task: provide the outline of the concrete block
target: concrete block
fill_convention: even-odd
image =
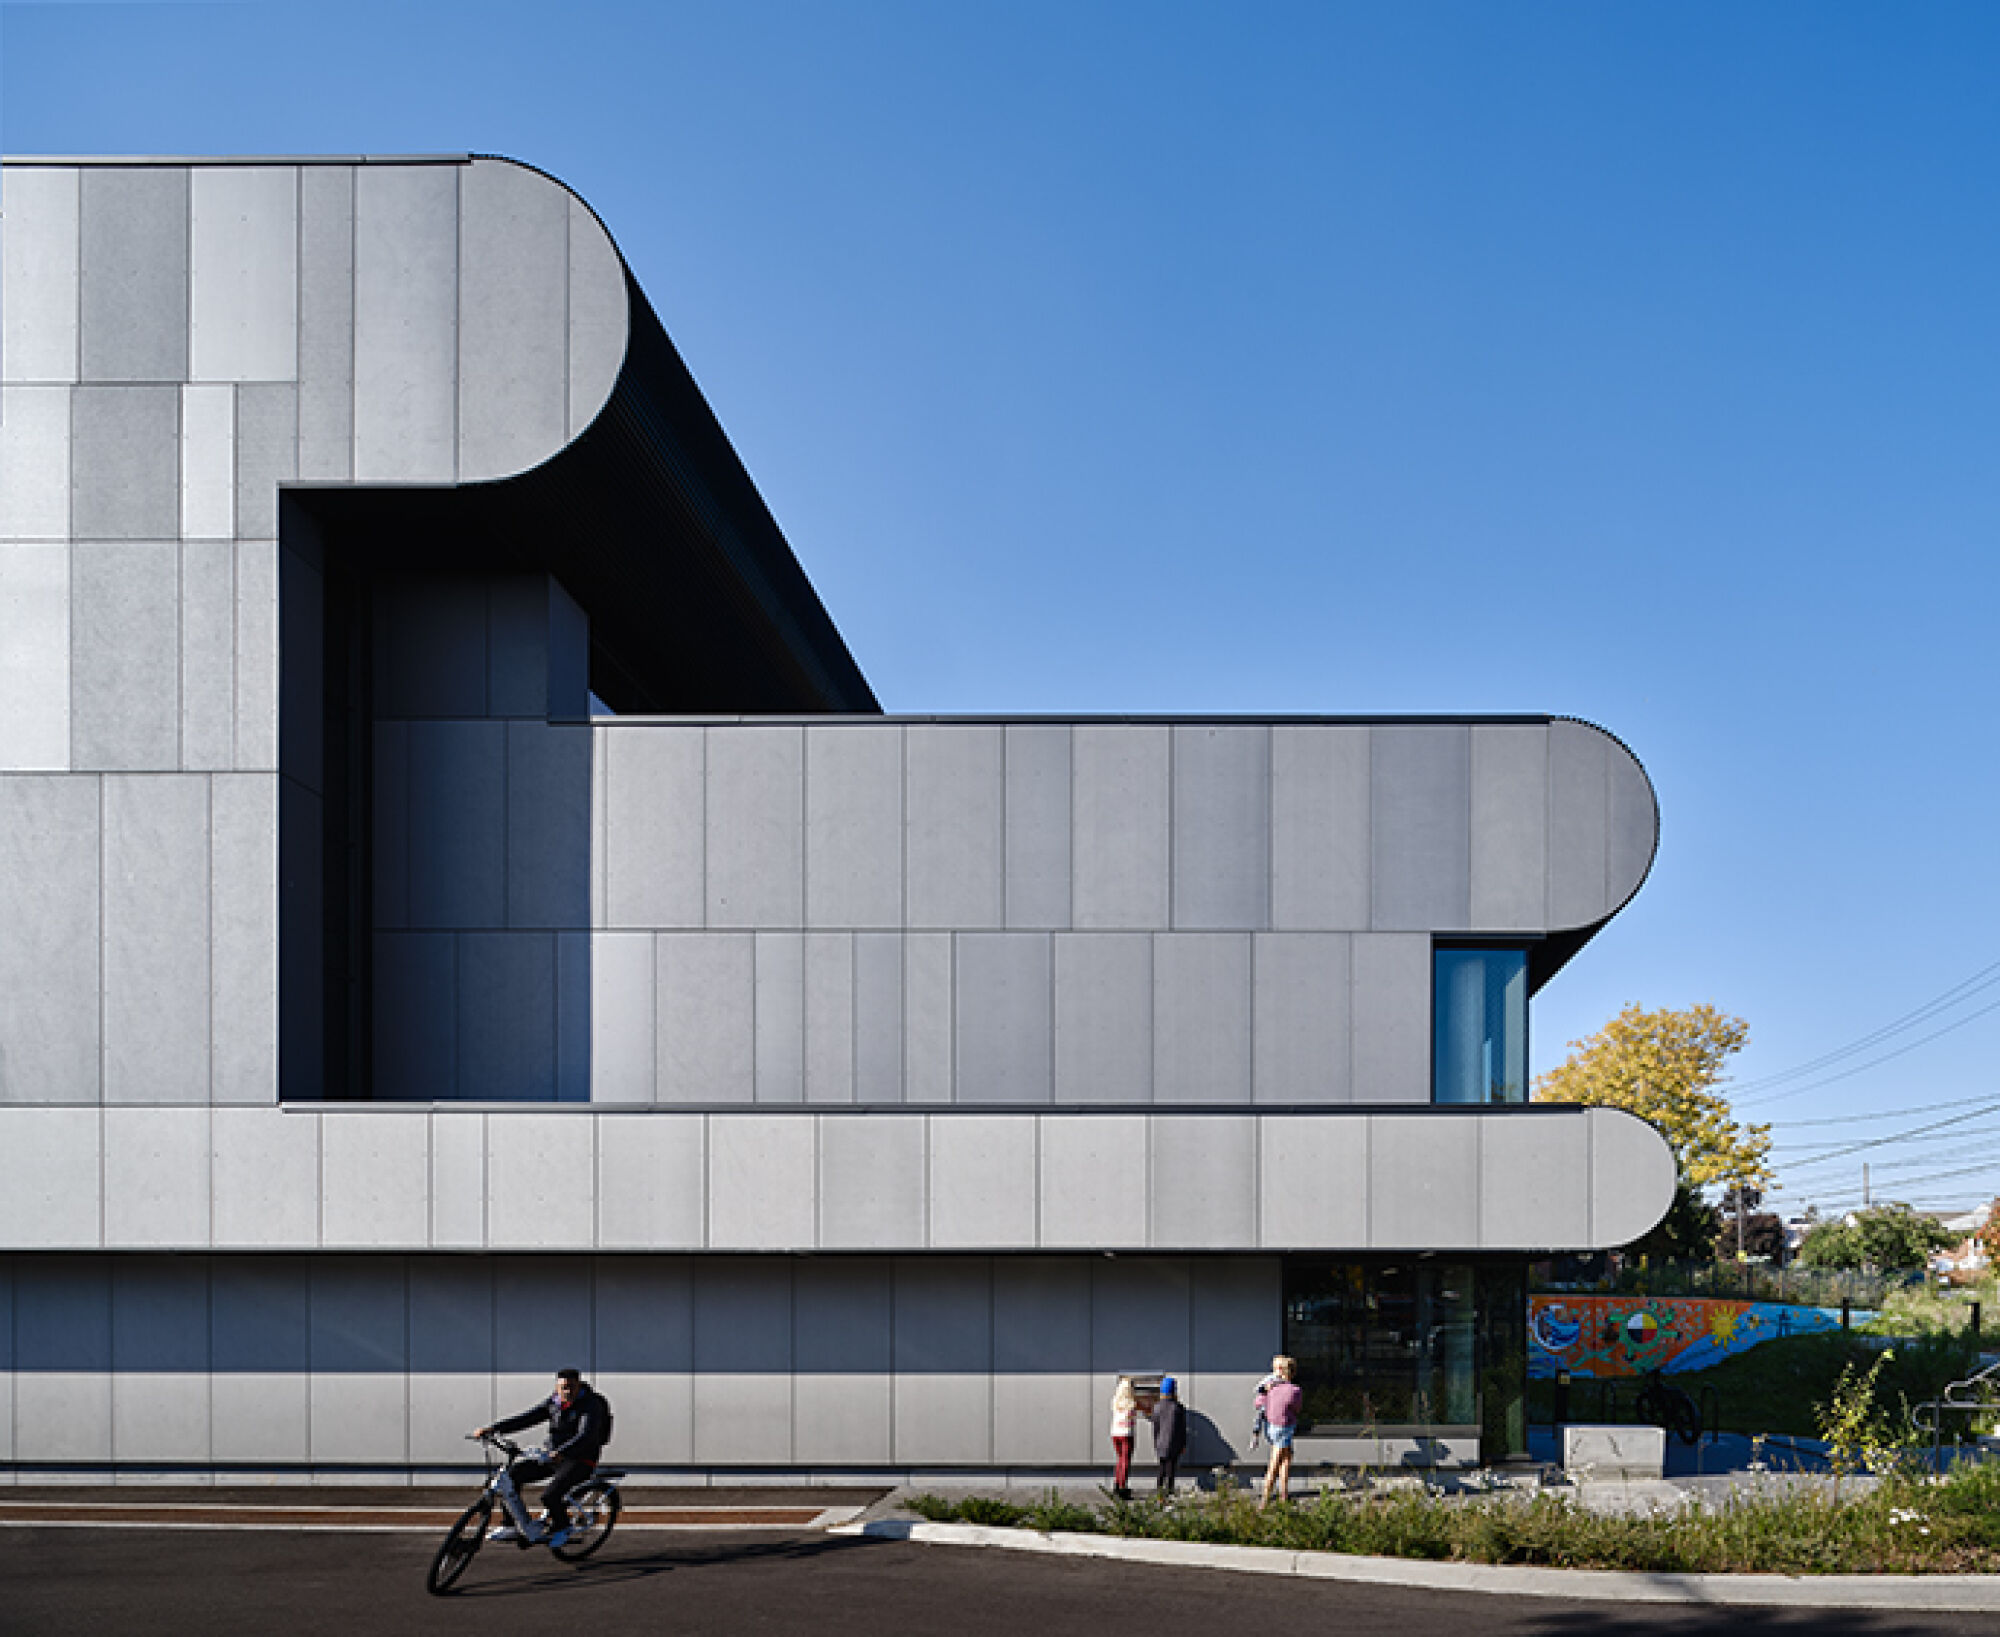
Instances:
[[[993,1314],[993,1416],[995,1458],[1015,1464],[1097,1464],[1107,1451],[1091,1377],[1091,1287],[1089,1263],[1077,1258],[996,1258],[992,1264]]]
[[[71,398],[70,480],[70,534],[78,541],[160,541],[176,537],[180,520],[180,388],[170,385],[76,387]]]
[[[310,1258],[298,1256],[216,1256],[209,1259],[211,1364],[221,1382],[277,1377],[298,1383],[297,1412],[302,1448],[305,1398],[304,1379],[310,1360]],[[217,1459],[229,1459],[218,1445]]]
[[[1264,1116],[1259,1121],[1259,1243],[1267,1250],[1362,1249],[1374,1242],[1370,1230],[1370,1118],[1360,1114]]]
[[[322,1151],[322,1243],[330,1249],[415,1249],[427,1245],[429,1230],[429,1116],[422,1112],[377,1108],[320,1115]]]
[[[190,376],[197,381],[289,382],[299,374],[299,172],[290,166],[196,166],[191,173]]]
[[[1119,1374],[1149,1372],[1178,1373],[1190,1357],[1190,1266],[1184,1258],[1122,1257],[1091,1262],[1092,1314],[1091,1348],[1095,1399],[1107,1409]],[[1140,1449],[1148,1442],[1142,1431]]]
[[[502,478],[540,463],[565,444],[567,433],[568,348],[569,194],[546,176],[505,160],[477,160],[459,169],[459,458],[462,481]]]
[[[376,933],[374,955],[374,1093],[379,1102],[428,1102],[452,1099],[457,1094],[457,939],[446,933]]]
[[[1553,929],[1587,925],[1601,917],[1609,907],[1608,864],[1610,813],[1609,762],[1615,746],[1602,732],[1578,722],[1554,722],[1548,727],[1549,787],[1549,859],[1547,925]]]
[[[0,1108],[0,1144],[15,1175],[10,1187],[0,1191],[0,1242],[17,1249],[94,1249],[102,1245],[101,1111],[97,1108],[16,1107]]]
[[[1371,726],[1372,927],[1382,931],[1445,931],[1466,929],[1470,923],[1470,844],[1471,806],[1470,728],[1447,725]]]
[[[705,893],[704,802],[704,733],[691,728],[621,727],[596,733],[606,767],[606,926],[694,930],[703,926]]]
[[[1154,1096],[1154,937],[1149,933],[1063,933],[1054,937],[1055,1075],[1054,1099],[1058,1104],[1147,1103]]]
[[[226,771],[233,766],[235,734],[235,547],[228,541],[188,541],[181,546],[179,722],[180,764],[185,770]]]
[[[178,167],[91,167],[81,170],[80,320],[82,377],[87,382],[177,382],[188,378],[189,242],[190,172]]]
[[[1589,1126],[1583,1113],[1524,1113],[1509,1115],[1495,1114],[1482,1120],[1478,1193],[1480,1208],[1479,1245],[1496,1250],[1508,1248],[1536,1249],[1584,1244],[1590,1240]]]
[[[0,241],[0,377],[7,382],[75,382],[79,373],[80,171],[75,168],[8,165],[0,179],[0,213],[7,227]]]
[[[657,940],[658,1095],[661,1101],[706,1104],[755,1101],[754,942],[750,934],[664,933]]]
[[[458,166],[364,166],[354,172],[354,476],[361,481],[449,481],[456,476],[456,424],[458,409]]]
[[[577,1114],[533,1114],[512,1111],[492,1114],[487,1121],[488,1163],[488,1243],[498,1250],[576,1250],[593,1247],[596,1223],[596,1146],[591,1117]]]
[[[270,1104],[277,1100],[278,834],[278,779],[270,774],[221,775],[210,780],[211,849],[210,854],[212,1096],[217,1103]]]
[[[703,1464],[790,1463],[792,1446],[793,1262],[785,1258],[730,1262],[701,1259],[694,1267],[694,1459]]]
[[[411,920],[416,927],[461,930],[506,926],[506,723],[422,721],[410,723],[410,854]]]
[[[812,728],[806,731],[805,833],[807,926],[826,929],[893,928],[903,924],[903,768],[902,727],[839,725]]]
[[[1590,1109],[1583,1114],[1590,1130],[1591,1247],[1621,1247],[1651,1230],[1664,1216],[1672,1201],[1676,1175],[1672,1154],[1663,1137],[1645,1121],[1620,1109]]]
[[[912,932],[902,939],[904,992],[903,1063],[904,1100],[908,1103],[939,1103],[952,1101],[954,1089],[954,1034],[952,999],[954,983],[953,940],[951,934]]]
[[[853,936],[853,1092],[856,1102],[875,1105],[900,1103],[904,1100],[903,1077],[905,1038],[903,953],[905,940],[901,933],[859,932]]]
[[[1386,1250],[1480,1249],[1479,1210],[1480,1137],[1492,1118],[1413,1113],[1371,1116],[1369,1189],[1371,1241],[1375,1248]]]
[[[572,198],[569,205],[569,325],[568,430],[571,437],[579,435],[596,417],[612,390],[627,351],[630,301],[622,260],[600,222],[581,200]]]
[[[854,1100],[854,935],[843,932],[808,933],[803,940],[804,1094],[807,1102],[850,1103]]]
[[[553,1356],[584,1361],[577,1366],[589,1373],[593,1298],[587,1280],[576,1275],[590,1264],[542,1256],[506,1256],[494,1258],[496,1367],[499,1373],[498,1403],[521,1407],[546,1399],[552,1391]]]
[[[353,476],[354,352],[354,167],[337,165],[307,165],[299,171],[299,472],[302,479],[344,481]]]
[[[819,1178],[820,1208],[819,1243],[828,1250],[894,1250],[922,1248],[926,1242],[926,1127],[933,1122],[920,1115],[824,1116],[819,1122],[820,1173]]]
[[[655,937],[650,933],[597,933],[590,940],[591,1034],[591,1100],[596,1103],[651,1103],[656,1096],[656,1004]]]
[[[1190,930],[1261,930],[1271,923],[1271,729],[1267,726],[1183,725],[1172,728],[1172,926]]]
[[[1160,1103],[1249,1103],[1251,1087],[1251,938],[1248,934],[1178,933],[1157,936],[1154,941],[1154,1098]]]
[[[1150,1245],[1167,1250],[1245,1250],[1257,1245],[1258,1122],[1249,1117],[1155,1115],[1151,1120]]]
[[[1352,1100],[1351,938],[1341,933],[1274,933],[1257,936],[1252,951],[1252,1098],[1264,1104],[1340,1103]]]
[[[297,477],[298,389],[289,383],[248,383],[237,388],[236,532],[245,539],[276,540],[279,487]]]
[[[1666,1430],[1655,1426],[1599,1425],[1572,1423],[1563,1426],[1563,1470],[1573,1475],[1595,1479],[1657,1479],[1663,1477]]]
[[[1072,923],[1072,729],[1064,725],[1012,724],[1003,729],[1005,800],[1004,858],[1006,926],[1011,929],[1068,928]]]
[[[1079,726],[1073,729],[1073,906],[1075,926],[1081,929],[1160,930],[1168,926],[1170,732],[1165,726]]]
[[[962,934],[957,938],[955,980],[956,1100],[965,1103],[1021,1104],[1050,1101],[1053,1087],[1052,952],[1050,935],[1033,933]]]
[[[590,1099],[591,1050],[591,935],[586,931],[556,933],[556,1099],[568,1103],[587,1103]]]
[[[431,1153],[429,1246],[439,1250],[484,1250],[493,1242],[488,1233],[489,1196],[488,1129],[489,1122],[507,1117],[476,1112],[439,1109],[429,1115]]]
[[[706,1211],[705,1117],[694,1114],[604,1114],[592,1120],[597,1142],[597,1245],[606,1250],[698,1250],[704,1246]]]
[[[929,1122],[929,1243],[934,1249],[1023,1250],[1037,1245],[1038,1123],[1034,1116],[953,1114],[932,1117]]]
[[[773,930],[804,925],[803,744],[801,728],[768,726],[707,729],[707,803],[705,822],[708,926]]]
[[[468,1100],[484,1102],[554,1101],[556,1097],[555,934],[544,932],[472,933],[459,935],[457,966],[457,1095]]]
[[[994,724],[912,725],[904,730],[907,786],[905,826],[907,925],[919,928],[989,930],[1004,927],[1003,898],[1004,729]]]
[[[243,541],[236,547],[236,668],[235,767],[240,771],[278,771],[279,620],[277,548],[271,542]],[[296,649],[291,650],[295,664],[301,659]]]
[[[801,1263],[794,1273],[794,1462],[851,1465],[888,1462],[891,1447],[893,1326],[892,1265],[879,1259],[817,1258]]]
[[[1432,954],[1430,938],[1419,934],[1362,934],[1352,941],[1352,1099],[1362,1103],[1428,1104],[1431,1096]]]
[[[1486,931],[1537,930],[1543,925],[1548,886],[1548,729],[1540,725],[1508,726],[1478,726],[1471,730],[1471,925]]]
[[[759,1103],[798,1103],[805,1098],[805,936],[796,932],[754,933],[755,987],[754,1007],[755,1096]]]

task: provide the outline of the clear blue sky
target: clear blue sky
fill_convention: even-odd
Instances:
[[[0,144],[13,153],[503,152],[554,171],[601,210],[889,710],[916,712],[1555,712],[1600,722],[1636,749],[1660,791],[1664,842],[1648,888],[1537,1004],[1537,1067],[1624,1005],[1717,1004],[1750,1020],[1741,1111],[1793,1122],[2000,1096],[2000,1010],[1846,1079],[1753,1085],[1849,1045],[2000,961],[2000,763],[1993,653],[2000,366],[2000,7],[1985,3],[1313,4],[1031,3],[254,3],[0,4]],[[1872,1158],[1878,1192],[1943,1206],[2000,1192],[2000,1109],[1794,1178],[1781,1205],[1844,1203]],[[1852,1068],[2000,1000],[1996,983],[1833,1067]],[[1851,1126],[1779,1128],[1787,1148],[1898,1132],[1959,1110]]]

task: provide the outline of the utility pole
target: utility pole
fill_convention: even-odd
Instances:
[[[1743,1262],[1745,1255],[1744,1192],[1742,1180],[1738,1178],[1736,1185],[1736,1218],[1738,1261]]]
[[[1863,1162],[1863,1208],[1865,1212],[1870,1206],[1869,1179],[1869,1163]]]

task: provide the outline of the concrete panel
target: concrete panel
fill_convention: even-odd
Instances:
[[[1189,1267],[1185,1260],[1149,1257],[1120,1257],[1090,1262],[1092,1289],[1092,1363],[1096,1398],[1108,1423],[1109,1406],[1118,1374],[1156,1372],[1183,1375],[1189,1358],[1191,1333]],[[1137,1442],[1143,1454],[1151,1441],[1144,1427]]]
[[[447,929],[496,928],[506,926],[506,724],[501,722],[413,722],[410,726],[410,852],[411,920],[416,927]]]
[[[343,1249],[423,1247],[429,1240],[429,1116],[423,1112],[368,1109],[352,1112],[330,1112],[320,1116],[322,1151],[322,1244]]]
[[[172,544],[80,547],[71,552],[71,719],[72,765],[78,769],[172,770],[180,765],[178,549]]]
[[[15,1385],[13,1259],[0,1255],[0,1463],[7,1463],[10,1469],[14,1459]],[[0,1486],[12,1480],[11,1469],[7,1478],[0,1478]]]
[[[804,1093],[807,1102],[850,1103],[854,1100],[854,938],[846,932],[808,933],[803,941]]]
[[[296,386],[287,384],[247,384],[238,388],[236,501],[237,531],[242,538],[276,540],[279,485],[297,477],[298,395]]]
[[[948,726],[912,725],[905,730],[907,771],[906,868],[908,926],[928,928],[998,929],[1003,926],[1003,815],[1005,806],[1002,728],[969,724]]]
[[[1246,1249],[1257,1244],[1258,1127],[1252,1117],[1160,1116],[1151,1119],[1151,1220],[1149,1243],[1161,1249]]]
[[[1469,728],[1455,725],[1378,726],[1371,729],[1372,926],[1379,931],[1462,930],[1470,924],[1470,851],[1471,785]]]
[[[1430,1079],[1432,958],[1430,940],[1422,935],[1364,934],[1352,939],[1353,979],[1352,1008],[1352,1099],[1361,1103],[1428,1103],[1431,1095]]]
[[[556,1096],[560,1102],[587,1103],[590,1099],[591,1057],[591,934],[581,931],[556,934]]]
[[[70,535],[72,487],[72,392],[68,387],[10,386],[0,389],[0,540],[66,541]]]
[[[1164,934],[1154,939],[1154,1098],[1160,1102],[1209,1103],[1248,1103],[1251,1089],[1251,937],[1246,934]]]
[[[610,395],[625,357],[628,342],[630,301],[622,259],[601,224],[580,198],[569,202],[569,355],[568,430],[571,438],[581,433],[595,418]]]
[[[951,1115],[929,1120],[929,1244],[936,1249],[1000,1250],[1029,1248],[1037,1244],[1038,1129],[1032,1115]]]
[[[903,1102],[904,1016],[903,938],[902,934],[858,932],[853,940],[854,1013],[854,1096],[857,1103],[890,1104]]]
[[[1492,1119],[1416,1114],[1387,1114],[1371,1116],[1370,1159],[1371,1242],[1378,1249],[1475,1249],[1480,1247],[1480,1138]]]
[[[211,848],[210,855],[212,1097],[218,1103],[274,1104],[277,1097],[278,860],[277,856],[278,782],[271,774],[218,776],[210,781]]]
[[[1165,726],[1078,726],[1073,730],[1074,924],[1078,929],[1164,929],[1168,924],[1170,732]]]
[[[708,1243],[711,1250],[804,1250],[816,1247],[817,1201],[816,1122],[800,1114],[752,1115],[730,1113],[708,1117]]]
[[[270,542],[239,542],[236,554],[236,690],[235,765],[239,771],[259,770],[275,772],[278,766],[279,621],[277,548]],[[293,649],[293,663],[301,658]]]
[[[1609,908],[1607,882],[1610,815],[1609,763],[1614,746],[1600,731],[1580,723],[1558,721],[1549,726],[1549,871],[1548,926],[1553,929],[1586,926],[1603,916]]]
[[[33,1413],[23,1414],[26,1398],[15,1406],[15,1456],[22,1462],[108,1461],[111,1454],[111,1305],[108,1261],[22,1258],[15,1262],[14,1317],[17,1380],[32,1382]]]
[[[594,933],[590,939],[591,1029],[591,1100],[596,1103],[652,1102],[656,1095],[657,1031],[655,1025],[656,988],[655,937],[649,933]]]
[[[985,1465],[993,1460],[993,1326],[991,1265],[983,1259],[945,1259],[906,1257],[895,1262],[894,1462],[906,1465]]]
[[[76,388],[71,400],[71,532],[78,541],[172,539],[178,532],[180,520],[180,393],[172,386],[104,386]]]
[[[1607,910],[1616,908],[1635,892],[1650,870],[1658,839],[1659,813],[1651,783],[1640,764],[1623,746],[1614,742],[1607,753]]]
[[[0,373],[7,382],[75,382],[79,367],[79,173],[76,169],[7,166],[0,178],[0,214],[7,226],[0,238]]]
[[[584,1115],[511,1112],[491,1115],[486,1122],[488,1151],[488,1243],[495,1248],[525,1250],[578,1250],[593,1246],[596,1223],[596,1136],[591,1118]]]
[[[465,933],[458,937],[456,1012],[458,1035],[456,1054],[458,1097],[479,1102],[556,1101],[555,936],[549,932]]]
[[[802,933],[755,933],[755,1097],[759,1103],[798,1103],[805,1096],[805,943]]]
[[[1006,927],[1064,929],[1072,925],[1072,730],[1065,726],[1016,724],[1003,729],[1005,802],[1004,849]]]
[[[754,939],[748,934],[670,933],[657,939],[658,1000],[658,1095],[661,1101],[706,1104],[755,1101]]]
[[[486,659],[487,715],[544,721],[555,714],[550,695],[554,606],[565,598],[548,574],[498,573],[486,577],[487,618]]]
[[[904,1098],[909,1103],[948,1103],[953,1096],[954,1054],[953,1005],[954,969],[953,938],[947,933],[910,933],[903,938]]]
[[[1483,1248],[1547,1248],[1585,1244],[1590,1240],[1590,1132],[1583,1115],[1507,1115],[1482,1119],[1478,1195],[1480,1207],[1478,1244]]]
[[[892,1265],[884,1260],[821,1259],[802,1261],[794,1273],[794,1461],[803,1464],[886,1464],[891,1457],[893,1324]]]
[[[0,1103],[98,1102],[101,1082],[99,957],[100,789],[95,779],[17,775],[0,778],[0,1040]]]
[[[208,1102],[210,1097],[210,833],[209,780],[198,776],[115,776],[104,779],[104,1094],[107,1102]]]
[[[204,1261],[151,1258],[117,1258],[112,1278],[112,1458],[122,1463],[181,1462],[206,1464],[210,1461],[209,1274]]]
[[[179,722],[180,764],[186,770],[229,770],[234,760],[235,673],[234,656],[235,622],[234,545],[226,541],[190,541],[181,546]]]
[[[592,1122],[597,1136],[597,1244],[605,1250],[694,1250],[703,1247],[706,1211],[705,1183],[706,1163],[704,1118],[697,1114],[600,1115]]]
[[[431,1154],[429,1199],[430,1247],[441,1250],[484,1250],[490,1243],[487,1220],[489,1192],[487,1128],[491,1117],[479,1112],[433,1110],[429,1117]]]
[[[1252,1098],[1259,1103],[1340,1103],[1352,1100],[1350,1052],[1352,961],[1351,938],[1345,934],[1276,933],[1257,936],[1253,946],[1253,1039]]]
[[[1647,1123],[1619,1109],[1590,1109],[1583,1115],[1590,1128],[1589,1188],[1591,1209],[1589,1246],[1611,1248],[1627,1245],[1659,1224],[1672,1204],[1676,1175],[1672,1153],[1663,1137]]]
[[[810,729],[806,734],[806,800],[805,823],[807,925],[819,928],[890,928],[902,925],[903,823],[902,727],[865,727],[844,725]]]
[[[319,1240],[320,1122],[316,1115],[289,1113],[273,1108],[218,1108],[210,1111],[211,1239],[218,1249],[274,1250],[313,1248]]]
[[[456,939],[447,933],[377,933],[374,943],[373,1080],[376,1100],[388,1102],[429,1102],[450,1099],[457,1090]]]
[[[705,1465],[786,1464],[791,1461],[793,1268],[791,1261],[758,1259],[749,1261],[697,1261],[694,1270],[694,1460]]]
[[[455,476],[458,336],[458,168],[444,166],[368,166],[354,173],[354,476],[361,481],[446,481]]]
[[[354,169],[346,166],[310,165],[300,169],[299,294],[299,474],[310,481],[345,481],[353,476],[354,358]]]
[[[80,316],[82,378],[86,381],[144,382],[180,381],[188,377],[189,245],[188,241],[190,178],[187,169],[88,167],[81,172],[81,257]]]
[[[0,551],[0,771],[66,770],[70,755],[69,596],[69,553],[60,545],[11,545]]]
[[[106,1113],[103,1138],[104,1204],[104,1241],[108,1247],[181,1249],[204,1248],[210,1240],[210,1110],[203,1108],[119,1108]]]
[[[211,1331],[214,1372],[211,1376],[211,1459],[217,1462],[306,1462],[309,1458],[309,1322],[307,1265],[297,1258],[214,1258],[211,1274]]]
[[[1039,1243],[1046,1248],[1105,1249],[1140,1249],[1147,1244],[1148,1210],[1147,1118],[1143,1116],[1054,1116],[1039,1121]]]
[[[1153,935],[1142,933],[1059,933],[1054,940],[1055,1028],[1055,1101],[1062,1104],[1143,1103],[1152,1101],[1154,1078],[1154,1004]]]
[[[19,1248],[94,1248],[101,1243],[102,1181],[100,1148],[102,1115],[98,1108],[15,1108],[0,1109],[0,1149],[6,1153],[11,1174],[10,1186],[0,1192],[0,1243]]]
[[[1361,1250],[1374,1243],[1370,1230],[1370,1117],[1358,1113],[1296,1116],[1264,1116],[1259,1122],[1259,1243],[1268,1250]]]
[[[606,766],[607,825],[605,834],[606,924],[616,927],[700,928],[704,917],[704,736],[699,730],[649,727],[642,729],[611,728],[597,734]]]
[[[1035,933],[962,934],[957,940],[955,981],[956,1096],[959,1103],[1030,1103],[1050,1101],[1053,1087],[1052,974],[1051,935]]]
[[[191,175],[190,374],[195,381],[288,381],[297,377],[299,358],[299,172],[290,166],[201,166]]]
[[[503,1256],[494,1258],[495,1327],[498,1404],[511,1413],[551,1396],[554,1370],[571,1364],[589,1374],[595,1362],[591,1358],[593,1296],[588,1277],[589,1261],[554,1257]]]
[[[408,1461],[407,1292],[402,1259],[315,1258],[311,1265],[309,1434],[311,1459],[316,1463],[404,1464]]]
[[[432,572],[384,573],[376,582],[372,613],[374,655],[373,706],[375,717],[485,717],[490,715],[488,653],[491,636],[489,587],[486,579]]]
[[[1534,931],[1542,927],[1547,897],[1548,861],[1548,732],[1543,726],[1478,726],[1471,730],[1471,826],[1470,925],[1483,931]]]
[[[922,1248],[926,1243],[926,1125],[932,1123],[920,1115],[832,1116],[819,1121],[819,1244],[831,1250],[893,1250]]]
[[[1255,1387],[1282,1346],[1282,1263],[1276,1258],[1194,1259],[1189,1265],[1191,1369],[1208,1391],[1201,1393],[1211,1415],[1220,1418],[1251,1402]],[[1212,1390],[1226,1382],[1240,1389],[1225,1395]]]
[[[613,1459],[630,1463],[687,1465],[693,1462],[693,1281],[691,1264],[685,1259],[606,1257],[597,1261],[593,1384],[610,1398],[617,1415]]]
[[[1270,924],[1271,870],[1271,728],[1263,726],[1180,725],[1172,729],[1172,925],[1185,930],[1262,929]]]
[[[1106,1449],[1091,1379],[1092,1304],[1089,1263],[1079,1258],[997,1258],[992,1265],[994,1405],[994,1461],[1009,1464],[1095,1464]]]
[[[763,727],[707,729],[707,807],[705,815],[707,874],[707,920],[710,927],[794,928],[803,924],[803,745],[800,729]]]
[[[540,463],[565,443],[568,376],[568,194],[544,175],[502,160],[476,160],[460,170],[459,286],[460,290],[459,433],[460,477],[465,481],[502,477]]]

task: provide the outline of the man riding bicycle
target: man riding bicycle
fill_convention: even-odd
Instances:
[[[571,1367],[557,1372],[553,1396],[528,1410],[475,1432],[474,1437],[511,1432],[546,1422],[550,1428],[548,1449],[524,1454],[509,1463],[500,1493],[514,1523],[496,1528],[488,1538],[494,1541],[527,1541],[552,1546],[566,1545],[569,1537],[569,1519],[565,1501],[572,1490],[590,1476],[611,1433],[609,1404]],[[545,1522],[538,1526],[528,1517],[522,1485],[548,1480],[543,1496]]]

